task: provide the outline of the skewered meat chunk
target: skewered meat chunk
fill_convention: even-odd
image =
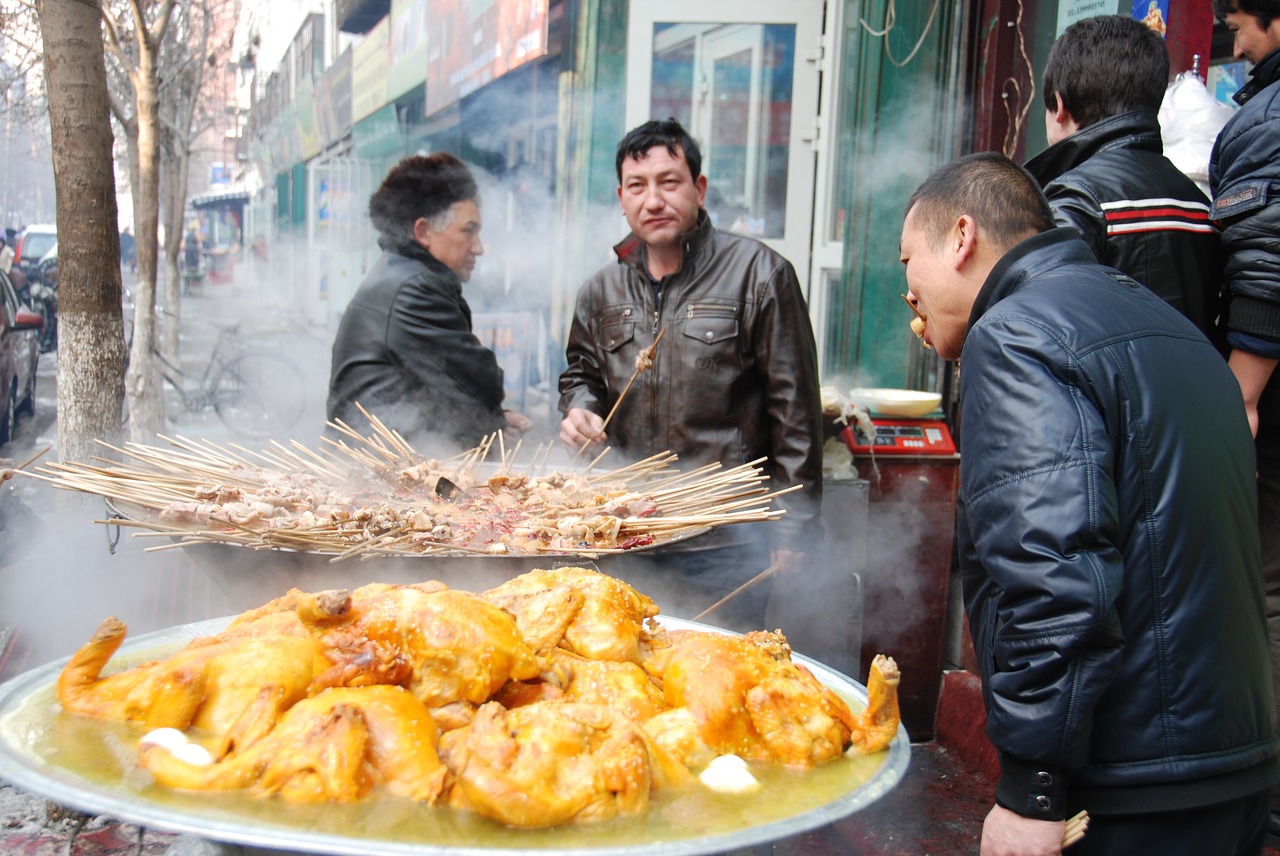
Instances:
[[[433,804],[444,790],[447,773],[436,752],[437,729],[428,711],[413,695],[399,687],[333,688],[293,705],[267,735],[208,766],[183,762],[164,746],[144,745],[139,761],[164,786],[194,790],[223,790],[252,788],[261,793],[278,793],[287,800],[299,802],[350,801],[364,797],[375,784],[385,785],[392,793]]]
[[[645,811],[653,794],[661,789],[678,787],[692,781],[687,768],[660,748],[634,721],[603,705],[545,701],[508,711],[494,701],[482,706],[471,726],[446,733],[441,739],[439,754],[457,780],[448,800],[455,807],[473,810],[500,822],[519,827],[545,827],[571,822],[597,821]]]

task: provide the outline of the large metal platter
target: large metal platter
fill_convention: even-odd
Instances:
[[[903,726],[886,753],[840,760],[811,771],[786,775],[844,775],[839,765],[863,763],[874,771],[846,789],[837,784],[809,805],[790,805],[775,817],[734,797],[712,797],[729,816],[717,825],[706,821],[711,812],[680,797],[668,806],[661,826],[646,818],[545,830],[514,830],[462,812],[428,808],[393,798],[350,805],[294,806],[272,799],[255,799],[233,794],[186,794],[156,787],[145,773],[130,765],[134,747],[96,721],[62,712],[56,700],[56,681],[66,659],[30,671],[0,686],[0,778],[61,805],[163,831],[192,834],[205,839],[298,853],[409,856],[504,856],[568,851],[596,856],[666,856],[725,852],[791,836],[837,821],[873,803],[899,783],[909,764],[909,738]],[[149,658],[167,655],[196,637],[220,632],[230,617],[173,627],[127,641],[116,658]],[[59,729],[104,731],[101,750],[109,761],[90,770],[81,758],[60,762],[50,743],[59,739]],[[822,682],[850,700],[865,704],[866,689],[850,678],[806,657],[796,655]],[[665,616],[661,621],[671,629],[716,630],[705,625]],[[416,829],[410,816],[434,816],[436,825],[425,835]],[[783,790],[797,790],[784,782]]]

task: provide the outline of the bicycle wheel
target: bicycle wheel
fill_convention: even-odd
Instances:
[[[215,411],[229,430],[257,440],[282,435],[297,423],[305,407],[305,386],[303,371],[287,357],[270,352],[253,352],[244,354],[227,363],[213,381],[212,394]]]

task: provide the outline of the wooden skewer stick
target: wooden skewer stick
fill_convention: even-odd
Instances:
[[[780,563],[775,562],[762,572],[743,584],[697,615],[691,620],[698,621],[733,599],[758,585],[778,570]]]
[[[1080,840],[1085,834],[1087,830],[1089,818],[1086,810],[1081,810],[1078,814],[1067,820],[1064,829],[1062,848],[1063,850]]]
[[[28,459],[12,468],[18,471],[23,470],[51,450],[51,445],[47,445]]]
[[[917,307],[913,304],[905,294],[901,294],[901,296],[916,316],[922,320],[927,320],[919,311]]]
[[[638,365],[604,420],[597,434],[603,434],[609,423],[615,414],[623,400],[638,377],[645,369]],[[650,346],[642,350],[641,354],[645,356],[648,361],[652,361],[658,344],[665,334],[668,326],[664,326]],[[592,442],[589,438],[576,453],[573,460],[575,461]]]

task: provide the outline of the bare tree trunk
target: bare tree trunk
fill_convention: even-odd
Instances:
[[[180,357],[179,333],[181,321],[181,282],[179,245],[182,237],[189,164],[188,143],[178,144],[176,153],[173,147],[165,147],[166,155],[162,159],[164,203],[162,207],[165,223],[165,302],[166,310],[163,327],[163,339],[161,351],[170,362],[176,365]]]
[[[45,75],[48,94],[60,245],[59,294],[58,443],[63,460],[84,460],[103,453],[94,438],[117,439],[120,434],[124,354],[116,197],[101,21],[97,4],[59,0],[38,0],[37,9],[43,38]]]
[[[153,355],[156,349],[155,308],[156,304],[159,186],[159,168],[157,46],[146,34],[145,19],[139,4],[143,0],[132,0],[138,44],[138,65],[134,81],[138,135],[138,185],[134,203],[138,262],[133,337],[126,383],[130,412],[130,438],[135,442],[150,443],[164,428],[163,388]]]

